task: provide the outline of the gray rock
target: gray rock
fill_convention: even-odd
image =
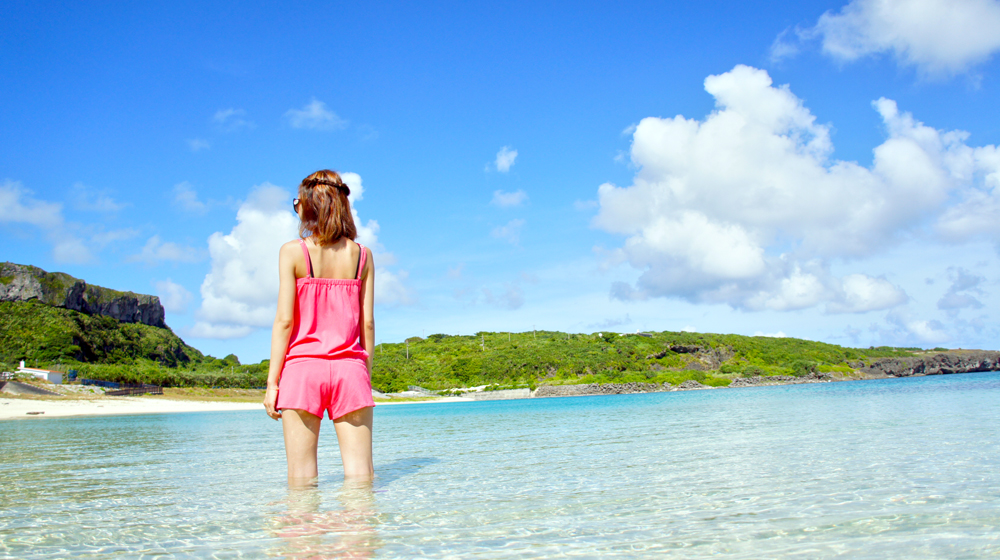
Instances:
[[[866,367],[858,368],[871,377],[904,377],[916,375],[931,375],[993,371],[1000,371],[1000,351],[956,351],[947,353],[940,353],[932,356],[912,358],[887,358],[876,360]]]
[[[574,396],[593,395],[626,394],[657,392],[669,390],[670,384],[661,385],[654,383],[634,383],[608,384],[590,384],[549,386],[545,385],[538,387],[532,396],[537,397]]]
[[[712,387],[703,384],[695,380],[687,380],[678,385],[678,390],[690,390],[707,389],[711,389]]]
[[[166,328],[164,310],[157,296],[124,292],[91,285],[64,273],[49,273],[37,267],[6,262],[0,265],[0,301],[26,301],[34,299],[52,306],[61,307],[92,315],[107,316],[126,323],[140,323],[155,327]]]

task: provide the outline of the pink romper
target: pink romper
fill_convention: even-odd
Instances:
[[[296,279],[296,302],[293,326],[283,370],[280,378],[276,408],[304,410],[321,417],[325,411],[332,420],[362,408],[375,406],[371,392],[371,382],[366,363],[368,356],[360,341],[360,293],[362,281],[360,277],[366,263],[366,249],[359,244],[360,253],[357,277],[353,279],[314,278],[309,254],[304,241],[299,240],[307,263],[309,277]]]

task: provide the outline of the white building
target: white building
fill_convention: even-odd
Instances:
[[[18,369],[18,373],[23,373],[33,375],[40,379],[46,380],[54,384],[62,384],[63,373],[49,370],[33,368],[25,368],[25,363],[22,359]]]

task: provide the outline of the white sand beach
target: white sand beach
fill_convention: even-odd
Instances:
[[[184,412],[232,411],[264,409],[259,403],[157,399],[138,397],[105,397],[97,399],[48,399],[0,398],[0,419],[81,416],[141,414]],[[35,412],[41,414],[29,414]]]
[[[178,400],[159,398],[137,397],[105,397],[90,399],[0,398],[0,420],[19,418],[42,418],[80,416],[122,415],[168,413],[234,411],[257,410],[264,414],[262,403],[215,401]],[[414,404],[452,402],[471,402],[472,399],[457,397],[446,397],[424,401],[388,402],[378,402],[376,406],[403,404]]]

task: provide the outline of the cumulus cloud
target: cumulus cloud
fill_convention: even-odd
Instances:
[[[1000,4],[995,0],[853,0],[836,13],[828,12],[820,17],[814,28],[794,30],[799,41],[792,40],[788,29],[774,41],[771,51],[772,59],[793,55],[803,39],[820,38],[823,52],[839,61],[848,62],[872,55],[891,54],[900,64],[914,67],[925,76],[946,76],[964,72],[993,55],[1000,47]]]
[[[504,240],[514,245],[519,245],[520,231],[526,222],[522,219],[513,219],[505,225],[496,227],[491,232],[492,237]]]
[[[520,206],[527,200],[528,196],[523,190],[519,190],[512,192],[507,192],[500,190],[495,190],[490,204],[503,208]]]
[[[251,129],[257,126],[253,122],[247,119],[245,110],[237,108],[219,109],[213,116],[212,121],[222,130],[228,132],[232,132],[240,130]]]
[[[163,242],[158,234],[148,239],[139,254],[131,256],[128,260],[132,262],[142,262],[152,265],[157,265],[166,262],[177,262],[188,263],[197,262],[203,259],[202,251],[192,247],[185,247],[172,242]]]
[[[962,185],[959,203],[947,209],[940,218],[937,224],[937,230],[947,241],[958,242],[979,239],[993,242],[1000,253],[1000,222],[997,218],[1000,214],[1000,148],[990,145],[966,151],[963,155],[971,168],[964,171],[980,179]]]
[[[498,172],[507,173],[514,164],[518,154],[517,150],[511,150],[509,146],[503,146],[497,154],[494,165]]]
[[[871,168],[833,159],[829,127],[819,122],[787,86],[775,87],[766,71],[740,65],[729,72],[705,79],[705,90],[716,98],[716,110],[701,121],[684,117],[643,119],[634,131],[630,157],[638,170],[630,187],[602,184],[597,191],[600,207],[592,225],[627,237],[624,246],[612,253],[610,260],[625,260],[642,273],[635,286],[619,283],[612,286],[612,297],[632,300],[666,296],[697,302],[725,303],[741,309],[795,310],[824,304],[829,313],[856,313],[890,308],[908,300],[905,293],[885,278],[852,273],[840,279],[829,273],[830,261],[868,257],[892,246],[914,229],[939,219],[939,228],[961,240],[976,235],[995,235],[992,220],[949,219],[948,202],[956,196],[970,204],[985,197],[997,201],[995,147],[973,149],[965,144],[966,132],[944,132],[928,127],[884,98],[872,103],[883,122],[888,139],[876,148]]]
[[[285,117],[293,128],[324,130],[333,130],[346,128],[349,122],[341,118],[332,111],[328,109],[325,103],[314,98],[310,102],[300,109],[290,109],[285,113]]]
[[[191,183],[184,181],[174,186],[173,191],[174,196],[172,201],[175,206],[187,212],[198,214],[204,214],[208,209],[208,204],[200,200],[196,191]]]
[[[213,233],[208,239],[211,268],[201,286],[202,304],[196,315],[199,320],[191,331],[192,336],[208,338],[228,338],[247,335],[255,328],[267,327],[273,322],[278,288],[277,255],[282,244],[296,237],[298,221],[296,216],[288,209],[289,193],[279,187],[266,183],[254,188],[237,212],[237,224],[229,234]]]
[[[190,336],[202,338],[237,338],[245,336],[259,328],[271,327],[274,317],[278,286],[278,253],[282,244],[298,237],[298,217],[288,209],[291,193],[280,187],[267,183],[254,188],[237,211],[237,224],[228,235],[217,231],[209,237],[209,251],[212,265],[201,286],[202,304],[195,314],[198,320],[189,332]],[[395,306],[412,304],[417,300],[406,284],[408,272],[388,270],[385,265],[395,262],[392,254],[384,251],[377,237],[379,227],[375,219],[363,224],[353,204],[362,199],[364,191],[360,175],[345,172],[341,177],[351,188],[352,211],[358,231],[358,242],[373,250],[375,261],[375,304]]]
[[[187,307],[194,297],[187,289],[168,278],[166,280],[155,282],[154,285],[155,291],[166,311],[173,313],[183,314],[187,312]]]

